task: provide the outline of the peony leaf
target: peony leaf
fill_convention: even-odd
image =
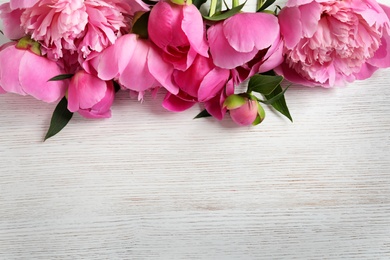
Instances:
[[[263,95],[265,96],[267,100],[265,101],[260,101],[263,103],[272,105],[275,109],[288,118],[291,122],[293,121],[286,103],[284,95],[287,90],[290,86],[287,87],[283,90],[281,86],[279,84],[274,91],[271,94],[267,95]]]
[[[204,110],[199,113],[199,114],[194,117],[194,119],[204,118],[205,117],[209,117],[211,116],[205,108]]]
[[[207,0],[192,0],[192,2],[199,10],[200,8],[203,4],[207,2]]]
[[[245,1],[244,3],[229,10],[223,12],[219,14],[217,14],[210,16],[203,16],[204,19],[211,21],[221,21],[226,19],[238,13],[239,13],[246,3]]]
[[[257,92],[264,95],[268,95],[272,93],[284,79],[282,76],[278,76],[264,75],[259,74],[251,77],[249,82],[248,85],[248,93],[253,92],[251,91]]]
[[[58,81],[67,79],[72,78],[74,74],[60,74],[62,75],[58,75],[48,80],[49,81]]]
[[[274,3],[275,3],[276,0],[267,0],[259,6],[257,12],[260,12],[264,10]],[[262,1],[258,1],[259,4]]]
[[[147,39],[148,37],[148,23],[150,12],[146,12],[137,18],[132,28],[132,33],[139,35],[140,38]]]
[[[68,103],[66,97],[63,97],[56,107],[53,113],[51,120],[49,129],[44,139],[44,141],[60,132],[68,123],[71,119],[73,115],[73,113],[68,110],[67,105]]]

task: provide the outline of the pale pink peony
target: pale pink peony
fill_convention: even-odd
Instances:
[[[65,73],[55,62],[33,53],[29,50],[25,49],[17,49],[14,42],[3,45],[0,49],[0,89],[2,88],[4,92],[8,92],[23,95],[30,95],[39,100],[47,102],[53,102],[57,101],[65,95],[67,81],[49,81],[49,79],[61,74]]]
[[[124,33],[129,31],[131,17],[135,11],[126,1],[118,0],[41,0],[31,7],[24,9],[21,19],[21,24],[27,34],[31,34],[32,38],[41,42],[49,57],[56,59],[64,57],[64,52],[79,53],[81,59],[85,58],[92,52],[99,52],[113,43]]]
[[[141,39],[135,34],[128,34],[119,38],[114,45],[110,46],[97,56],[85,64],[88,70],[95,71],[100,79],[107,80],[116,79],[121,86],[127,89],[135,91],[140,93],[140,98],[142,98],[144,92],[149,89],[162,86],[172,93],[177,94],[179,90],[177,86],[172,80],[173,66],[162,59],[161,54],[158,49],[147,40]]]
[[[10,7],[10,3],[5,3],[0,6],[0,18],[2,19],[3,23],[3,32],[5,36],[9,39],[16,40],[22,38],[25,34],[25,32],[20,23],[20,19],[23,12],[23,10],[19,9],[13,9]]]
[[[285,44],[285,62],[276,69],[277,73],[284,75],[289,81],[309,86],[318,86],[331,87],[337,85],[343,85],[347,82],[351,82],[357,79],[364,79],[370,77],[376,69],[390,67],[390,23],[386,11],[389,15],[388,7],[381,6],[374,0],[347,0],[343,1],[333,0],[290,0],[279,14],[279,20]]]
[[[110,109],[114,100],[115,91],[112,81],[103,81],[97,77],[80,70],[72,78],[68,90],[68,110],[72,112],[77,112],[87,118],[106,118],[111,117],[111,111]]]
[[[149,19],[148,27],[148,31],[151,41],[157,45],[163,52],[163,56],[164,60],[172,64],[175,69],[184,70],[191,66],[192,63],[198,54],[208,58],[208,48],[205,37],[205,26],[201,15],[199,11],[194,5],[190,4],[179,5],[164,1],[160,1],[152,8]]]
[[[237,68],[237,76],[241,81],[257,73],[270,70],[277,66],[283,61],[281,40],[279,26],[276,16],[266,13],[239,13],[221,22],[217,23],[208,29],[208,40],[210,48],[210,52],[215,64],[221,68],[232,69]]]
[[[206,102],[218,95],[225,86],[230,76],[229,70],[219,68],[215,66],[210,58],[206,58],[202,56],[197,56],[192,65],[185,71],[175,70],[173,73],[173,80],[181,90],[175,95],[169,92],[164,99],[163,106],[168,110],[177,112],[185,110],[198,102]]]

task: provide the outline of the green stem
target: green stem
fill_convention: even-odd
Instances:
[[[217,1],[218,0],[211,0],[210,8],[209,13],[209,17],[211,17],[216,13]]]
[[[232,8],[237,7],[239,4],[239,0],[232,0]]]
[[[264,2],[264,0],[257,0],[257,9],[255,10],[258,10],[263,6]]]

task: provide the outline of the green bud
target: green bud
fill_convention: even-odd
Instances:
[[[265,111],[262,106],[258,103],[258,114],[255,120],[252,124],[253,126],[254,124],[254,126],[259,124],[264,120],[265,116]]]
[[[223,107],[229,109],[227,110],[235,109],[239,107],[240,107],[246,103],[248,99],[242,96],[237,94],[234,94],[227,97],[224,102]]]
[[[169,0],[173,3],[179,5],[187,5],[185,4],[190,5],[192,4],[192,0]]]

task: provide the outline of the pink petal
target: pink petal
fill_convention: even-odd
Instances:
[[[248,53],[255,49],[260,50],[267,48],[272,44],[279,35],[279,28],[278,19],[273,15],[265,13],[239,13],[223,22],[223,33],[229,43],[236,51]],[[241,28],[238,31],[237,28]]]
[[[232,69],[245,63],[249,61],[254,58],[258,51],[257,48],[251,51],[246,53],[242,52],[238,52],[232,48],[227,40],[224,36],[223,31],[223,23],[219,23],[214,25],[208,29],[208,37],[211,55],[216,66],[227,69]]]
[[[138,92],[142,92],[150,88],[156,87],[157,83],[155,79],[149,71],[147,64],[147,59],[150,47],[150,42],[148,41],[140,39],[136,41],[136,44],[133,48],[134,52],[126,67],[119,77],[119,82],[128,89],[133,90]]]
[[[373,66],[367,63],[364,63],[359,73],[355,74],[356,79],[359,80],[363,80],[371,77],[376,70],[378,70],[378,67]]]
[[[284,38],[285,46],[290,49],[297,45],[297,44],[303,36],[302,33],[301,13],[297,7],[290,7],[292,8],[284,7],[280,12],[278,16],[279,17],[279,21],[281,33],[282,34]]]
[[[128,64],[131,58],[134,53],[135,47],[137,43],[137,36],[134,34],[128,34],[118,38],[114,45],[111,46],[104,50],[99,59],[99,64],[97,70],[99,78],[106,80],[110,80],[119,76],[124,70]]]
[[[319,83],[311,81],[309,81],[305,79],[301,76],[294,70],[290,68],[289,67],[286,63],[282,63],[282,64],[274,69],[275,72],[280,75],[284,76],[284,78],[292,83],[299,84],[312,87],[320,85]]]
[[[304,14],[300,16],[301,20],[302,30],[302,35],[305,37],[309,38],[313,36],[316,31],[318,26],[318,22],[321,18],[322,8],[320,4],[316,2],[312,2],[312,3],[304,5],[301,5],[299,8],[301,14]],[[292,26],[290,25],[290,27],[294,27]]]
[[[14,44],[8,45],[4,49],[2,45],[2,49],[0,52],[0,85],[5,91],[22,95],[28,95],[23,89],[19,81],[19,76],[20,64],[21,60],[25,53],[26,52],[16,49]]]
[[[227,81],[229,77],[230,73],[228,70],[219,68],[215,68],[212,70],[206,75],[199,88],[198,95],[198,99],[201,103],[202,102],[209,100],[216,96],[226,84]]]
[[[22,9],[29,8],[33,6],[41,0],[10,0],[10,3],[11,9]]]
[[[13,10],[11,10],[9,2],[0,6],[0,18],[2,19],[3,25],[3,31],[5,36],[9,39],[14,39],[14,40],[22,38],[25,34],[24,30],[23,29],[20,24],[21,24],[21,20],[20,19],[22,14],[24,10],[19,9]]]
[[[179,87],[173,82],[172,78],[172,74],[174,70],[173,66],[162,59],[160,52],[159,52],[152,46],[149,51],[149,53],[147,59],[148,64],[148,68],[150,72],[161,85],[171,93],[176,95],[179,91]]]
[[[78,71],[72,78],[69,86],[68,93],[68,107],[69,111],[74,112],[78,111],[80,109],[87,109],[91,108],[99,102],[104,98],[106,94],[107,88],[106,82],[94,76],[83,71]]]
[[[57,101],[65,95],[66,85],[69,81],[49,81],[49,79],[64,73],[56,63],[46,58],[32,53],[26,50],[25,53],[20,61],[19,80],[22,87],[25,92],[34,97],[40,100],[47,102],[53,102]]]
[[[205,57],[208,57],[208,48],[205,37],[205,29],[202,17],[195,5],[184,5],[183,10],[183,18],[181,27],[183,31],[186,35],[190,44],[195,50],[198,53]]]
[[[193,106],[196,102],[187,101],[179,98],[179,97],[176,96],[169,93],[168,92],[162,104],[162,106],[166,109],[170,111],[176,112],[180,112],[188,109]]]
[[[163,2],[158,2],[152,9],[149,17],[148,26],[148,31],[150,39],[159,47],[163,49],[170,44],[173,38],[172,26],[173,12],[171,7],[169,3]]]

